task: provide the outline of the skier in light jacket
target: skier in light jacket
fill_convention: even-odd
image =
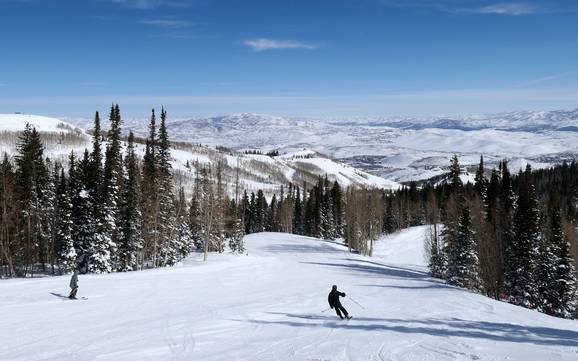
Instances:
[[[75,269],[72,276],[70,281],[70,285],[71,291],[68,297],[71,299],[76,299],[76,295],[78,290],[78,270]]]

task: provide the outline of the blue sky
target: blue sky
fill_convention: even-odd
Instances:
[[[147,115],[150,108],[165,105],[172,115],[212,115],[236,112],[258,112],[292,116],[338,117],[360,115],[404,115],[482,113],[527,109],[578,108],[578,4],[572,0],[485,1],[479,0],[190,0],[0,0],[0,113],[17,111],[57,116],[89,116],[97,109],[106,110],[111,102],[119,102],[125,116]]]

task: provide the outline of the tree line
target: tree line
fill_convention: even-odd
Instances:
[[[576,271],[574,266],[576,259],[576,218],[578,167],[577,163],[567,164],[544,170],[533,171],[529,165],[516,175],[510,174],[507,161],[503,161],[487,176],[482,156],[473,183],[464,184],[461,179],[458,158],[453,157],[448,180],[436,188],[426,187],[418,192],[418,198],[430,200],[409,210],[410,219],[417,218],[418,224],[423,218],[432,225],[428,241],[429,269],[432,276],[445,279],[450,284],[482,292],[491,297],[560,317],[575,317],[578,303]]]

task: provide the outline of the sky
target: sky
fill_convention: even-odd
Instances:
[[[483,0],[55,0],[0,0],[0,113],[20,112],[53,116],[91,116],[95,110],[106,111],[112,102],[118,102],[125,116],[142,116],[163,105],[174,116],[203,116],[245,112],[304,117],[335,117],[490,113],[506,111],[568,109],[578,108],[578,2],[570,0],[487,1]]]

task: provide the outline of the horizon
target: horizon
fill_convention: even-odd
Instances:
[[[578,6],[570,0],[489,1],[485,0],[409,0],[317,1],[304,4],[289,1],[177,0],[94,0],[82,1],[0,0],[0,27],[6,50],[0,60],[0,66],[7,71],[0,73],[0,113],[20,112],[62,117],[90,117],[97,109],[105,113],[112,102],[119,103],[126,117],[146,117],[151,108],[163,105],[175,116],[213,116],[235,113],[261,113],[287,117],[332,118],[395,116],[431,116],[451,114],[490,114],[525,110],[538,111],[576,108],[578,104],[578,68],[573,61],[578,55],[576,18]]]

